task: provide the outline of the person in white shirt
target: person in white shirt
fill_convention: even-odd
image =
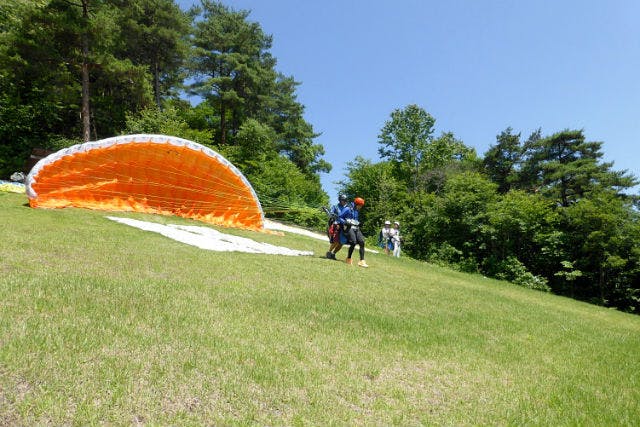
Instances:
[[[391,221],[385,221],[383,227],[380,232],[379,235],[378,245],[383,249],[388,256],[393,249],[392,235],[394,230],[391,227]]]
[[[392,235],[391,236],[391,240],[393,244],[393,256],[400,258],[401,248],[400,223],[398,221],[394,221],[394,225],[392,230],[391,231]]]

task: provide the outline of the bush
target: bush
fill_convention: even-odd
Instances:
[[[435,264],[445,266],[451,266],[457,264],[461,258],[463,252],[446,242],[432,248],[428,261]]]
[[[508,258],[500,262],[496,266],[499,272],[494,276],[501,280],[506,280],[523,287],[542,291],[550,293],[551,289],[547,284],[547,280],[542,277],[534,275],[526,269],[526,268],[516,257],[510,256]]]

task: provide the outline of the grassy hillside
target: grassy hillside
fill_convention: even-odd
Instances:
[[[445,424],[450,425],[640,425],[640,317],[408,260],[367,253],[369,270],[321,258],[327,247],[323,242],[297,235],[278,236],[229,230],[224,231],[291,248],[316,251],[314,257],[293,257],[205,251],[105,219],[105,212],[72,209],[48,210],[27,208],[25,196],[0,192],[0,425],[125,425],[136,424],[163,425],[389,425]],[[117,215],[165,223],[194,223],[183,219],[134,214]]]

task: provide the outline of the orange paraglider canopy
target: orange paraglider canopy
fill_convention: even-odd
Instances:
[[[132,211],[186,217],[217,225],[258,230],[264,229],[264,215],[259,201],[251,185],[236,167],[218,153],[204,146],[188,140],[162,135],[127,135],[73,146],[51,154],[37,163],[27,177],[27,193],[31,207],[53,208],[74,207],[115,211]]]

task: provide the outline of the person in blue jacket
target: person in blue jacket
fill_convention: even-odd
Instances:
[[[344,194],[340,194],[338,198],[338,204],[332,206],[328,212],[329,217],[328,234],[330,245],[329,250],[326,254],[326,258],[335,260],[337,252],[339,252],[343,245],[340,238],[341,224],[339,220],[340,213],[348,203],[348,199]]]
[[[348,205],[344,208],[342,210],[339,217],[339,222],[343,225],[343,230],[349,244],[348,256],[346,260],[347,264],[352,265],[352,255],[356,244],[359,244],[359,251],[360,261],[358,262],[358,266],[367,268],[368,265],[365,260],[365,244],[364,237],[360,229],[359,214],[360,209],[364,206],[365,202],[361,197],[356,197],[352,205]]]

